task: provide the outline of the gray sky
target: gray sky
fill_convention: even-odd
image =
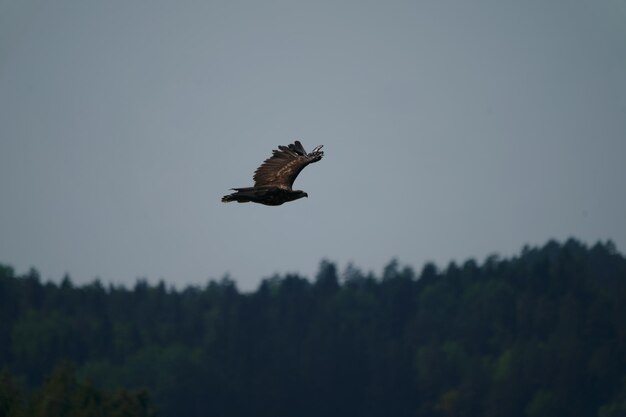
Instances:
[[[589,243],[611,238],[622,251],[626,244],[626,2],[622,0],[452,1],[172,1],[0,0],[0,260],[23,272],[33,265],[47,278],[59,279],[66,272],[81,284],[99,277],[105,281],[132,283],[139,276],[183,285],[201,283],[229,272],[242,289],[253,289],[262,277],[293,271],[313,276],[322,257],[377,272],[393,257],[418,269],[429,259],[440,265],[473,257],[479,260],[494,252],[507,256],[518,252],[524,244],[543,244],[548,239],[575,236]],[[310,198],[277,207],[219,202],[231,187],[250,186],[253,172],[275,147],[299,138],[308,150],[323,143],[326,158],[302,171],[295,186],[308,192]]]

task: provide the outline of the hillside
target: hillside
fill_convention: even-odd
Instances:
[[[63,360],[74,362],[78,378],[106,390],[148,388],[162,416],[511,416],[626,416],[626,260],[609,241],[589,247],[573,239],[564,243],[550,242],[540,248],[526,248],[518,256],[503,260],[493,255],[481,264],[472,260],[439,268],[429,263],[418,273],[392,261],[379,277],[350,268],[340,275],[335,265],[324,260],[314,281],[291,275],[264,280],[254,293],[240,293],[232,281],[211,282],[202,288],[189,287],[181,291],[140,281],[131,289],[94,283],[76,287],[68,277],[59,284],[43,282],[35,269],[20,277],[8,266],[0,266],[0,364],[28,389],[41,386],[47,375]]]

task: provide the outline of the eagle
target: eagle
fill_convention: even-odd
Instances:
[[[278,146],[279,150],[273,150],[270,158],[266,159],[255,172],[253,178],[255,186],[244,188],[232,188],[234,193],[224,196],[221,201],[226,202],[236,201],[240,203],[252,202],[271,206],[275,206],[304,197],[309,197],[305,191],[291,189],[297,176],[307,165],[321,160],[324,154],[321,150],[323,145],[316,146],[310,154],[306,152],[300,141],[296,140],[293,144],[286,146]]]

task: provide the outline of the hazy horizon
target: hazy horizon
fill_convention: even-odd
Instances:
[[[95,276],[90,279],[77,279],[68,272],[60,276],[48,276],[35,265],[30,266],[23,270],[15,270],[14,265],[8,262],[0,262],[1,265],[13,268],[16,275],[28,275],[33,268],[39,275],[42,282],[50,282],[60,284],[67,276],[72,283],[79,286],[91,284],[98,281],[106,287],[110,285],[132,289],[137,283],[146,282],[150,285],[157,285],[163,281],[167,289],[183,290],[191,287],[202,288],[212,282],[220,283],[225,279],[235,283],[238,290],[245,292],[256,292],[263,280],[278,278],[282,279],[293,274],[314,283],[323,263],[330,263],[337,267],[337,273],[340,280],[356,272],[360,273],[364,276],[382,277],[386,268],[394,264],[400,270],[409,267],[418,278],[426,265],[434,265],[439,273],[445,273],[452,263],[461,268],[465,262],[474,261],[481,267],[493,257],[497,259],[504,260],[523,256],[525,249],[538,250],[553,242],[562,245],[572,239],[588,248],[598,244],[604,245],[609,244],[614,245],[618,253],[624,256],[624,252],[619,249],[611,239],[602,241],[586,242],[574,237],[562,240],[549,239],[542,244],[532,245],[525,244],[516,252],[509,254],[504,254],[494,251],[482,258],[466,257],[468,258],[451,259],[447,262],[439,263],[428,259],[419,265],[401,261],[397,257],[393,257],[378,270],[371,269],[365,270],[350,260],[342,264],[332,259],[326,258],[320,259],[315,269],[309,275],[296,271],[277,271],[271,274],[260,276],[250,284],[242,287],[240,281],[227,272],[220,276],[211,276],[203,281],[197,281],[179,282],[161,277],[136,276],[134,280],[120,280],[114,279],[104,280],[99,276]]]

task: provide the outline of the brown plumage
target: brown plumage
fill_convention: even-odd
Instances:
[[[262,165],[255,171],[253,179],[255,183],[254,187],[242,188],[232,188],[236,192],[222,197],[222,202],[229,202],[236,201],[240,203],[251,202],[273,206],[278,205],[304,197],[308,197],[308,194],[300,190],[293,190],[292,186],[300,171],[309,164],[319,161],[323,156],[322,145],[316,147],[311,153],[307,153],[299,141],[287,146],[279,146],[277,150],[273,150],[273,155],[264,161]]]

